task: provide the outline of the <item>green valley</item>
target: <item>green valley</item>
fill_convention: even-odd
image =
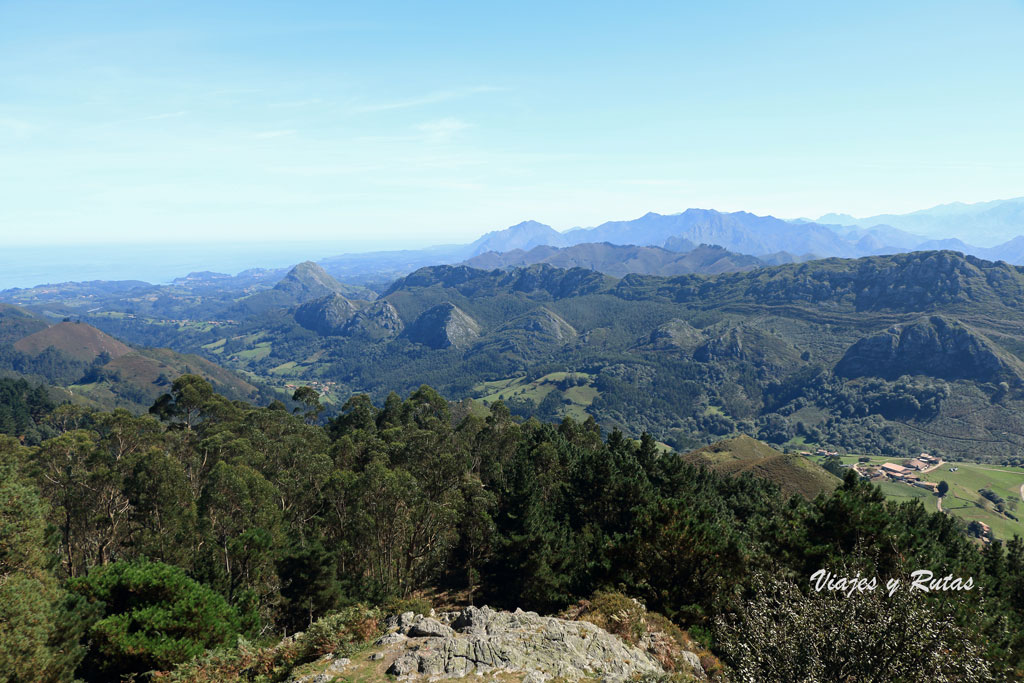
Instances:
[[[126,298],[117,317],[117,297],[107,298],[101,313],[75,308],[78,318],[132,345],[169,347],[177,352],[196,354],[282,394],[306,383],[318,389],[333,411],[353,393],[365,392],[380,401],[392,390],[408,391],[426,382],[453,399],[506,400],[514,413],[548,418],[592,416],[602,427],[649,433],[682,451],[731,435],[748,434],[772,444],[831,444],[852,451],[894,456],[915,450],[935,452],[949,458],[994,461],[1020,457],[1024,437],[1024,269],[944,250],[851,259],[828,259],[712,275],[689,274],[672,277],[630,274],[620,278],[581,268],[562,269],[546,264],[487,271],[464,266],[423,267],[376,293],[339,283],[316,264],[302,263],[276,284],[265,280],[245,290],[202,288],[176,299],[173,319],[157,314],[166,294]],[[44,319],[66,314],[72,301],[57,303],[51,296],[32,307]],[[139,300],[152,299],[148,311],[139,308]]]
[[[967,523],[975,521],[989,525],[994,537],[1005,541],[1017,536],[1024,537],[1024,467],[950,460],[928,474],[922,474],[920,478],[935,482],[946,481],[950,489],[942,499],[942,510]],[[873,481],[890,501],[897,502],[920,500],[928,510],[936,511],[939,497],[930,491],[904,483],[891,481]],[[884,457],[847,455],[839,458],[844,464],[851,465],[865,458],[874,465],[890,462],[898,464],[904,460]],[[980,494],[982,490],[992,491],[1003,500],[1001,513],[996,503]],[[820,456],[814,456],[808,460],[823,461]]]

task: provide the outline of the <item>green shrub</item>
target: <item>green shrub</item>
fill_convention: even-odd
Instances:
[[[164,670],[195,657],[207,649],[235,643],[239,627],[237,614],[219,594],[189,578],[181,569],[158,562],[136,561],[116,563],[96,568],[86,576],[69,581],[68,588],[91,603],[101,605],[101,615],[88,630],[89,649],[80,672],[88,681],[107,681],[155,670]]]
[[[417,614],[428,615],[433,608],[432,602],[424,597],[409,597],[407,598],[397,598],[387,602],[382,606],[382,610],[388,614],[400,614],[411,611]]]
[[[254,648],[244,639],[239,639],[237,647],[220,649],[208,652],[188,662],[164,678],[175,683],[237,683],[243,681],[255,683],[284,680],[298,667],[327,654],[349,657],[382,633],[384,613],[380,610],[356,605],[319,619],[313,623],[306,632],[284,639],[272,647]]]
[[[370,640],[383,633],[383,613],[377,609],[356,605],[322,618],[312,624],[302,639],[303,659],[309,659],[331,653],[343,656],[350,654]]]

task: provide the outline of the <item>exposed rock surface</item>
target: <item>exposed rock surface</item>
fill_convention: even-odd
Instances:
[[[465,348],[480,336],[481,328],[476,321],[452,303],[447,302],[433,307],[422,313],[406,331],[409,339],[436,349],[452,347]]]
[[[983,382],[1007,382],[1018,385],[1021,381],[1021,364],[998,350],[988,339],[958,321],[938,316],[931,316],[908,324],[898,325],[860,340],[850,347],[836,366],[836,374],[847,377],[872,376],[893,379],[903,375],[924,375],[947,379],[967,379]]]
[[[796,362],[798,354],[794,346],[777,335],[753,325],[742,324],[723,328],[706,329],[707,340],[693,351],[693,358],[700,362],[708,362],[726,360],[738,360],[777,366],[790,365]]]
[[[323,335],[337,335],[342,334],[346,326],[358,310],[356,305],[340,294],[332,294],[323,298],[302,305],[297,308],[294,316],[296,321],[305,328]]]
[[[351,336],[364,337],[376,340],[381,340],[398,335],[404,329],[404,324],[397,311],[389,301],[379,300],[360,310],[351,318],[343,331],[344,335]]]
[[[573,340],[578,336],[576,331],[569,323],[552,311],[545,307],[541,307],[504,324],[498,331],[502,333],[507,333],[519,330],[529,333],[542,340],[563,343]]]
[[[661,325],[651,332],[647,344],[649,348],[660,350],[675,349],[693,349],[703,341],[703,336],[701,332],[682,319],[673,319]]]
[[[378,340],[394,336],[401,332],[404,326],[398,312],[389,302],[382,300],[371,303],[351,301],[340,294],[334,294],[300,305],[296,310],[294,316],[297,323],[310,330],[326,336],[358,336]]]
[[[345,287],[327,273],[322,267],[315,263],[308,261],[297,265],[280,281],[275,285],[274,290],[282,292],[297,301],[308,301],[320,298],[336,293],[341,293]]]
[[[332,655],[326,655],[316,663],[321,665],[327,664],[325,670],[319,673],[307,675],[292,679],[291,683],[330,683],[335,680],[338,675],[345,672],[351,663],[350,658],[339,658],[335,659]]]
[[[541,681],[551,677],[562,677],[574,680],[587,676],[603,676],[621,681],[636,675],[664,673],[654,657],[585,621],[569,621],[518,610],[514,613],[499,612],[486,607],[469,607],[463,612],[440,615],[438,619],[420,616],[402,615],[395,624],[396,632],[408,637],[404,648],[397,655],[386,672],[401,677],[423,676],[440,677],[455,677],[501,671],[524,673],[532,676],[531,680]]]

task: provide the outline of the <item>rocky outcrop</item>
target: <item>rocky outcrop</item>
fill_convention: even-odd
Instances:
[[[574,342],[579,336],[575,328],[557,314],[545,307],[539,307],[502,325],[479,346],[478,350],[517,354],[523,356],[541,353],[547,353],[567,344]]]
[[[693,353],[694,359],[700,362],[731,361],[745,361],[758,364],[776,366],[785,366],[795,364],[800,356],[793,345],[772,332],[761,329],[754,325],[741,324],[722,328],[717,326],[705,331],[706,341],[697,347]]]
[[[585,677],[601,676],[610,681],[624,681],[637,675],[665,673],[652,656],[588,622],[570,621],[518,610],[513,613],[496,611],[486,607],[470,607],[460,613],[445,613],[436,619],[407,613],[392,622],[392,632],[378,640],[379,644],[398,644],[401,648],[387,670],[388,674],[411,678],[421,676],[449,678],[477,674],[508,672],[524,673],[538,683],[555,676],[575,680]]]
[[[503,333],[518,330],[528,333],[546,341],[565,343],[576,338],[578,334],[574,327],[552,311],[545,307],[541,307],[517,318],[502,326],[498,331]]]
[[[446,302],[433,307],[422,313],[406,331],[408,338],[412,341],[437,349],[452,347],[461,349],[467,347],[480,336],[481,326],[466,313],[450,302]]]
[[[665,324],[657,326],[650,334],[649,345],[653,348],[692,348],[701,342],[700,331],[677,317]]]
[[[906,324],[896,325],[876,334],[863,338],[850,347],[836,366],[835,371],[837,375],[849,378],[867,376],[895,379],[903,375],[923,375],[950,380],[964,379],[982,382],[1021,384],[1023,368],[1019,362],[1002,352],[987,338],[958,321],[939,316],[931,316]]]
[[[306,675],[291,679],[290,683],[331,683],[338,680],[338,676],[344,673],[349,667],[352,661],[348,658],[336,658],[332,655],[328,654],[318,660],[315,665],[323,667],[324,670],[318,673]]]
[[[297,265],[272,289],[300,302],[310,301],[343,291],[343,286],[326,272],[322,267],[315,263],[308,261]]]
[[[346,336],[361,337],[377,341],[396,336],[404,330],[404,324],[397,311],[392,304],[384,300],[378,300],[357,312],[348,322],[343,332]]]
[[[725,360],[748,360],[748,354],[744,344],[743,336],[738,328],[730,328],[723,333],[709,339],[698,347],[694,352],[694,359],[700,362],[707,362]]]
[[[343,333],[346,326],[358,310],[357,306],[340,294],[332,294],[322,298],[299,306],[295,311],[294,318],[301,326],[322,335],[339,335]]]
[[[703,336],[701,332],[682,319],[672,319],[652,331],[647,342],[644,346],[656,350],[681,349],[693,349],[703,341]]]
[[[295,310],[294,319],[302,326],[321,335],[360,337],[378,341],[395,336],[401,332],[404,326],[398,312],[389,302],[381,300],[368,304],[364,302],[353,302],[338,294],[334,294],[300,306]]]

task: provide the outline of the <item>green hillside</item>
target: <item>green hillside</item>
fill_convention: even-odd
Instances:
[[[815,463],[801,456],[784,454],[757,440],[742,435],[737,437],[717,442],[683,455],[684,459],[692,464],[707,467],[721,474],[736,476],[746,473],[770,480],[778,485],[785,496],[800,495],[809,500],[823,493],[832,493],[842,481]]]
[[[223,395],[236,400],[251,400],[257,397],[259,389],[234,373],[201,356],[181,353],[168,349],[133,348],[88,324],[77,322],[64,322],[47,326],[44,321],[14,307],[5,307],[0,322],[11,321],[4,329],[8,335],[7,342],[0,341],[0,372],[23,376],[52,387],[53,395],[60,400],[69,400],[94,408],[126,408],[135,412],[146,411],[160,395],[167,392],[174,379],[184,374],[196,374],[206,379]]]
[[[10,343],[46,328],[46,323],[20,307],[8,304],[0,304],[0,344]]]

